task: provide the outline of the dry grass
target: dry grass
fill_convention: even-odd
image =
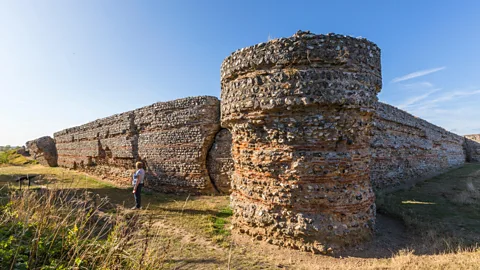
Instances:
[[[110,255],[109,260],[114,257],[131,262],[129,269],[146,269],[144,265],[140,265],[141,258],[155,255],[160,258],[155,269],[238,269],[477,269],[480,253],[476,247],[480,218],[478,194],[480,185],[480,165],[468,165],[463,168],[432,179],[409,190],[386,195],[379,195],[379,209],[401,219],[405,224],[409,233],[413,232],[412,242],[404,248],[396,251],[389,257],[384,258],[373,256],[335,258],[282,249],[262,242],[253,242],[247,237],[231,236],[229,230],[231,212],[228,207],[229,203],[229,196],[206,196],[168,195],[149,192],[144,192],[143,201],[147,210],[135,213],[149,229],[148,236],[139,237],[132,246],[139,250],[146,245],[148,251],[137,257],[130,255]],[[59,168],[47,168],[39,165],[0,167],[0,183],[10,181],[12,175],[29,174],[41,174],[45,177],[35,185],[71,190],[86,189],[118,206],[130,206],[133,202],[131,191],[94,178],[84,174]],[[114,219],[118,216],[133,214],[115,208],[106,212]],[[83,248],[73,252],[78,256]],[[114,269],[111,264],[103,269]],[[118,269],[128,269],[122,266]]]
[[[0,264],[3,269],[158,269],[164,265],[167,246],[148,220],[141,216],[123,211],[117,211],[115,216],[108,215],[101,210],[109,205],[108,200],[104,199],[87,192],[77,192],[73,190],[37,189],[35,190],[18,190],[8,191],[8,195],[4,198],[1,209],[0,234]]]

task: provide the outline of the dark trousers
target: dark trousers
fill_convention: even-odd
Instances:
[[[139,184],[134,195],[136,206],[136,208],[140,208],[141,206],[141,192],[143,185],[144,184]]]

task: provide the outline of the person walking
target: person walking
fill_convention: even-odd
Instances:
[[[142,162],[136,162],[135,167],[136,167],[136,171],[133,175],[132,186],[133,184],[133,192],[135,200],[135,206],[131,208],[134,209],[141,209],[141,191],[144,184],[145,173],[144,166]]]

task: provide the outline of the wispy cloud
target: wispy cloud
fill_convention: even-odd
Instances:
[[[432,94],[442,89],[438,88],[436,89],[434,89],[424,94],[412,97],[408,99],[403,103],[398,105],[397,107],[401,109],[404,109],[422,100],[423,100]]]
[[[469,96],[476,95],[480,94],[480,90],[475,90],[473,91],[458,91],[448,92],[441,96],[435,99],[429,100],[431,101],[426,102],[426,104],[435,104],[447,101],[458,98],[463,97]]]
[[[427,81],[422,81],[424,82],[419,82],[407,84],[403,84],[402,87],[408,89],[415,89],[432,88],[434,86],[433,84]]]
[[[395,83],[408,80],[419,77],[436,72],[437,72],[446,68],[445,65],[444,67],[440,67],[431,69],[417,71],[412,73],[399,77],[393,79],[392,82]]]
[[[477,109],[480,98],[480,89],[461,90],[445,91],[432,90],[425,94],[407,99],[401,106],[410,113],[437,125],[458,134],[469,134],[478,133],[478,126],[480,126],[480,110]],[[432,91],[439,92],[434,94],[435,98],[431,98]]]

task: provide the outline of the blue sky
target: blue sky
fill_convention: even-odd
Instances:
[[[97,119],[157,102],[198,95],[220,96],[220,65],[224,58],[237,49],[276,38],[290,36],[300,29],[320,33],[335,33],[365,37],[377,44],[382,50],[383,89],[379,96],[381,101],[397,106],[411,113],[459,134],[480,133],[480,1],[253,1],[249,0],[235,1],[98,1],[44,1],[0,0],[0,121],[0,145],[23,145],[25,141]]]

